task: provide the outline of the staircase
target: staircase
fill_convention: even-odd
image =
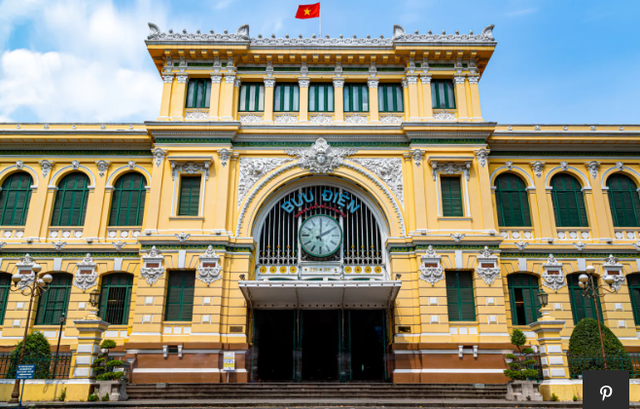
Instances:
[[[243,399],[277,401],[293,399],[350,400],[360,399],[365,400],[390,399],[394,400],[413,399],[445,400],[458,399],[474,400],[505,399],[507,389],[506,384],[401,384],[379,383],[264,383],[229,384],[224,383],[210,384],[195,383],[191,384],[169,384],[127,384],[127,393],[130,400],[142,400],[146,399],[163,400],[179,400],[184,399],[201,400],[232,400]]]

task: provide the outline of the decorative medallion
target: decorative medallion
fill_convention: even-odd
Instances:
[[[157,167],[160,167],[166,155],[166,151],[162,149],[157,147],[158,148],[155,148],[151,151],[154,157],[154,160]]]
[[[500,275],[500,269],[497,264],[498,256],[493,254],[493,250],[489,249],[486,245],[477,257],[478,262],[478,266],[476,270],[477,275],[482,278],[485,283],[490,286],[494,283],[495,279]]]
[[[567,285],[564,274],[562,270],[562,263],[558,262],[553,255],[554,254],[549,254],[547,261],[543,266],[544,270],[543,272],[542,279],[543,285],[557,292],[558,290]]]
[[[423,158],[424,152],[425,151],[418,149],[416,149],[412,151],[411,154],[416,165],[418,167],[420,166]]]
[[[164,272],[165,270],[162,264],[164,258],[162,254],[158,252],[154,245],[151,250],[146,254],[142,256],[143,261],[144,265],[140,269],[140,274],[146,281],[149,285],[153,285],[157,280]]]
[[[541,177],[543,169],[545,165],[545,162],[539,161],[534,161],[536,162],[531,162],[530,165],[535,175],[539,178]]]
[[[384,124],[400,124],[403,122],[401,116],[391,115],[382,115],[380,118],[380,122]]]
[[[431,161],[433,179],[435,182],[438,173],[451,174],[464,174],[466,180],[469,181],[469,170],[471,166],[471,162],[457,163],[442,163],[435,161]]]
[[[404,209],[403,186],[403,179],[402,160],[398,158],[387,158],[383,159],[350,159],[350,161],[359,165],[370,171],[381,179],[391,190],[398,199],[403,207]]]
[[[516,243],[515,242],[515,246],[520,250],[518,251],[524,251],[528,245],[530,243],[522,241],[520,241]]]
[[[573,244],[576,249],[581,252],[586,248],[586,244],[580,241]]]
[[[209,115],[208,111],[200,110],[196,110],[192,111],[186,112],[185,117],[186,120],[207,120],[209,119]]]
[[[32,257],[27,253],[23,258],[21,258],[20,262],[16,263],[17,274],[20,274],[21,278],[20,282],[18,282],[17,287],[21,290],[23,290],[29,286],[34,282],[36,277],[35,272],[33,272],[32,267],[36,264]]]
[[[441,110],[441,111],[433,113],[433,117],[435,121],[457,121],[456,114],[452,112],[448,112],[445,110]]]
[[[612,255],[605,259],[603,266],[605,273],[602,278],[613,277],[614,281],[611,287],[614,291],[618,292],[625,281],[625,277],[622,271],[624,266],[620,263],[619,263],[617,258]]]
[[[300,168],[307,170],[312,173],[325,174],[333,172],[340,166],[344,164],[345,157],[353,155],[357,152],[357,149],[351,148],[332,148],[323,138],[319,138],[310,148],[291,148],[285,149],[285,153],[298,159],[296,163]]]
[[[117,251],[121,251],[124,247],[127,244],[124,242],[119,240],[115,242],[112,242],[112,244]]]
[[[364,115],[360,115],[357,114],[353,115],[349,115],[345,117],[345,123],[352,124],[364,124],[368,123],[368,117]]]
[[[566,171],[568,170],[568,162],[566,161],[562,161],[560,164],[560,166],[561,170]]]
[[[97,285],[98,275],[95,269],[97,265],[93,260],[90,254],[91,253],[87,253],[83,260],[77,264],[77,271],[74,277],[73,285],[80,289],[84,292],[90,288]]]
[[[263,117],[258,115],[252,114],[247,114],[249,115],[244,115],[240,116],[240,122],[244,124],[259,123],[263,122]]]
[[[229,161],[231,152],[228,149],[224,148],[218,151],[218,155],[220,159],[220,162],[224,168],[228,162]]]
[[[200,162],[184,162],[170,161],[173,172],[172,173],[172,180],[174,180],[178,174],[194,174],[203,173],[205,177],[205,181],[209,179],[209,174],[210,162],[206,161]]]
[[[476,156],[478,159],[479,164],[483,167],[486,165],[490,151],[490,150],[485,149],[483,148],[474,152]]]
[[[584,164],[594,179],[596,179],[600,165],[600,163],[596,161],[591,161]]]
[[[428,248],[423,256],[421,256],[421,263],[419,268],[420,274],[420,278],[429,283],[433,286],[439,281],[444,279],[444,270],[441,265],[441,255],[440,257],[430,244]]]
[[[220,256],[218,256],[211,245],[205,250],[204,254],[199,256],[200,260],[200,264],[197,268],[197,278],[209,286],[212,283],[221,278],[221,272],[222,268],[220,264]]]
[[[294,124],[298,122],[298,115],[284,114],[283,115],[279,115],[275,116],[274,121],[275,124]]]
[[[55,163],[51,161],[47,160],[41,160],[43,161],[39,161],[39,163],[41,167],[41,172],[43,177],[45,177],[48,175]]]
[[[176,239],[181,243],[185,243],[191,235],[190,234],[186,234],[183,232],[182,232],[178,234],[175,234]]]
[[[67,243],[63,241],[59,240],[56,242],[52,243],[56,251],[60,251],[65,247]]]
[[[310,121],[308,122],[315,124],[329,124],[333,122],[333,117],[329,115],[319,114],[317,115],[311,116]]]
[[[96,162],[100,178],[101,177],[103,177],[110,166],[111,164],[109,161],[101,160],[97,161]]]
[[[459,233],[454,233],[449,236],[453,239],[453,240],[455,243],[459,243],[465,236],[465,234]]]

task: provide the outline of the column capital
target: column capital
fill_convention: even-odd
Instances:
[[[174,75],[172,74],[168,75],[164,75],[162,76],[163,80],[163,83],[172,83],[173,81]]]
[[[432,79],[432,75],[430,74],[424,73],[420,75],[420,79],[423,84],[430,84]]]
[[[180,74],[176,76],[177,80],[177,82],[181,84],[185,84],[188,82],[189,76],[186,74]]]
[[[406,78],[407,84],[417,84],[418,78],[418,76],[416,75],[407,75]]]
[[[455,75],[453,78],[454,85],[455,84],[464,84],[465,80],[466,77],[463,75]]]
[[[220,74],[211,74],[211,80],[212,84],[220,84],[222,79],[222,75]]]
[[[306,77],[299,77],[298,79],[298,83],[300,88],[308,88],[310,84],[310,78]]]
[[[468,79],[470,84],[478,84],[480,76],[469,76]]]
[[[378,88],[379,82],[379,78],[371,77],[367,79],[368,87],[371,88]]]
[[[225,74],[225,83],[230,84],[234,84],[235,82],[236,76],[232,74]]]
[[[237,88],[239,88],[241,86],[242,80],[240,78],[236,78],[234,82],[234,86]]]
[[[271,88],[275,87],[276,79],[272,77],[267,77],[269,78],[264,78],[264,81],[265,87],[270,88]]]
[[[333,78],[333,84],[334,88],[342,88],[344,87],[345,79],[342,77],[337,77]]]

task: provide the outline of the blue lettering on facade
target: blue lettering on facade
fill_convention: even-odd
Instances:
[[[322,201],[332,203],[336,203],[340,207],[346,207],[352,214],[362,206],[356,204],[355,200],[351,198],[350,193],[345,191],[341,193],[335,192],[329,189],[325,189],[322,194]],[[284,202],[281,206],[282,209],[288,213],[292,212],[297,208],[302,207],[304,203],[311,203],[314,199],[313,192],[310,190],[306,192],[299,193],[296,198],[291,198],[291,200]]]

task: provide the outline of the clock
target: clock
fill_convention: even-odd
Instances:
[[[303,250],[312,256],[321,258],[330,256],[336,252],[340,247],[343,237],[342,230],[337,220],[327,215],[315,215],[305,220],[302,224],[299,231],[299,239]]]

